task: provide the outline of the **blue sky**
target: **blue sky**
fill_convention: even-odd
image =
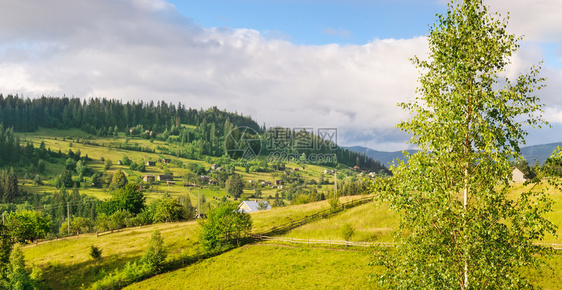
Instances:
[[[187,0],[54,0],[46,1],[24,0],[0,0],[0,93],[21,95],[32,98],[45,95],[83,98],[100,97],[124,100],[161,100],[194,108],[217,107],[251,116],[261,124],[299,128],[338,128],[338,144],[347,146],[360,145],[379,150],[392,151],[410,148],[407,135],[395,128],[396,124],[410,117],[395,104],[413,99],[417,85],[418,72],[408,59],[414,56],[424,58],[427,54],[427,42],[424,36],[435,19],[435,14],[446,11],[446,0],[250,0],[238,1]],[[542,61],[542,76],[547,78],[546,88],[537,94],[545,105],[545,117],[554,127],[547,130],[532,130],[527,143],[531,145],[562,141],[562,19],[562,0],[485,0],[492,10],[505,15],[510,12],[509,32],[525,36],[504,75],[513,78]]]
[[[207,27],[251,28],[273,37],[283,37],[295,44],[306,45],[321,45],[333,43],[346,44],[365,44],[375,39],[398,38],[409,38],[425,35],[427,31],[427,25],[433,22],[435,13],[441,13],[446,10],[446,6],[436,1],[411,0],[339,1],[306,1],[269,0],[261,1],[253,0],[239,1],[228,0],[222,1],[186,1],[176,0],[170,2],[174,4],[182,15],[193,19],[195,23]]]

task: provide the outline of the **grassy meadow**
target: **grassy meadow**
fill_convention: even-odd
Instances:
[[[196,221],[191,222],[158,224],[144,227],[129,228],[111,233],[105,233],[96,238],[96,234],[83,234],[78,237],[74,237],[44,242],[39,244],[28,245],[23,248],[28,265],[34,265],[42,269],[47,286],[53,289],[77,289],[83,286],[87,287],[92,283],[118,268],[123,267],[127,262],[139,259],[143,254],[151,234],[156,230],[160,231],[165,241],[164,246],[168,254],[168,260],[179,259],[183,256],[197,255],[199,248],[197,241],[198,225]],[[92,244],[102,250],[102,259],[98,262],[93,260],[89,254]]]
[[[386,205],[382,205],[372,202],[355,207],[345,211],[340,214],[308,224],[299,227],[284,234],[283,236],[302,239],[333,240],[345,240],[342,236],[342,229],[345,224],[351,225],[355,231],[350,241],[363,242],[392,242],[392,229],[397,226],[397,217],[390,211]]]
[[[124,289],[372,289],[376,287],[369,278],[369,274],[374,272],[375,268],[368,265],[370,258],[369,251],[360,249],[323,249],[303,247],[279,246],[264,244],[255,244],[235,249],[216,257],[201,261],[179,270],[157,276],[129,286]]]
[[[78,129],[60,130],[44,128],[32,133],[19,133],[21,139],[32,141],[36,148],[43,141],[47,149],[56,152],[60,151],[66,154],[70,149],[74,152],[80,151],[82,157],[86,155],[92,160],[87,162],[88,166],[99,172],[113,173],[119,169],[123,170],[130,182],[140,182],[143,176],[149,174],[155,175],[163,174],[164,170],[170,170],[175,177],[175,184],[171,185],[157,182],[153,184],[145,192],[148,201],[167,195],[174,197],[182,195],[189,195],[193,205],[197,205],[198,195],[202,196],[212,204],[217,204],[219,199],[228,196],[224,189],[217,186],[206,185],[201,188],[184,187],[185,177],[189,171],[184,164],[197,163],[208,169],[213,165],[204,160],[195,160],[159,153],[159,148],[177,146],[158,140],[148,140],[137,137],[128,137],[121,133],[116,137],[94,137]],[[54,186],[55,177],[63,171],[64,165],[60,163],[47,163],[46,171],[41,175],[44,185],[34,185],[32,179],[34,175],[28,175],[28,179],[22,180],[23,189],[32,193],[52,192],[58,190]],[[299,168],[299,172],[305,180],[318,179],[327,167],[314,165],[307,165],[303,171],[302,166],[294,163],[288,163],[286,169]],[[236,172],[242,175],[245,181],[253,180],[257,182],[259,180],[274,182],[278,177],[278,173],[251,172],[246,173],[244,168],[236,167]],[[89,186],[89,179],[87,179],[79,189],[81,193],[104,200],[111,197],[111,191],[106,188],[96,188]],[[141,163],[148,161],[158,161],[155,166],[146,166],[146,172],[130,170],[128,166],[116,164],[125,156],[134,162]],[[150,153],[117,148],[123,143],[153,149],[156,153]],[[263,187],[261,199],[274,198],[276,194],[283,191],[275,188]],[[103,160],[111,160],[113,165],[105,172]],[[330,190],[332,185],[323,185],[316,189],[320,192]],[[159,161],[165,158],[171,159],[172,163],[166,164]],[[251,189],[244,189],[245,194],[251,195],[255,192]],[[325,175],[326,180],[330,180],[331,176]],[[284,203],[290,203],[287,199]]]
[[[242,247],[130,286],[127,289],[174,289],[197,288],[212,289],[235,288],[255,289],[268,288],[288,288],[307,289],[311,288],[360,289],[377,288],[369,275],[377,273],[378,269],[369,265],[372,250],[356,247],[335,247],[282,244],[274,242],[266,242]],[[142,256],[150,236],[155,229],[162,233],[169,261],[176,261],[182,257],[192,256],[202,252],[197,241],[199,225],[194,221],[190,222],[159,224],[143,227],[129,228],[101,235],[89,234],[24,246],[24,252],[28,265],[34,265],[42,269],[48,287],[52,289],[74,289],[87,288],[94,282]],[[157,175],[168,169],[176,176],[176,185],[155,184],[145,191],[148,201],[167,195],[174,196],[189,195],[194,206],[200,194],[213,204],[226,195],[225,191],[216,186],[194,187],[183,187],[183,178],[189,171],[182,165],[195,162],[209,168],[211,164],[203,160],[193,160],[157,153],[149,153],[119,149],[116,144],[125,142],[125,136],[92,139],[98,145],[90,145],[83,142],[89,135],[79,130],[50,130],[42,129],[35,133],[21,134],[22,140],[32,140],[37,147],[42,140],[53,151],[78,151],[92,159],[87,165],[103,173],[102,157],[113,161],[109,173],[121,168],[132,183],[146,174]],[[373,202],[346,210],[334,216],[316,221],[284,233],[284,237],[325,240],[342,240],[342,227],[347,224],[352,226],[355,231],[350,241],[392,242],[391,230],[397,226],[397,217],[386,205]],[[312,203],[275,208],[271,210],[251,213],[254,233],[259,233],[306,217],[330,208],[328,200]],[[562,251],[558,251],[550,263],[553,269],[522,269],[530,274],[532,281],[546,289],[555,289],[562,284],[562,278],[552,273],[562,273]],[[54,177],[64,169],[63,164],[48,164],[44,177],[45,185],[35,186],[30,179],[22,181],[24,190],[36,193],[57,191],[53,184]],[[145,172],[131,171],[128,166],[116,165],[125,156],[135,162],[155,161],[164,158],[173,159],[171,164],[158,163]],[[546,217],[562,230],[562,192],[551,189],[549,193],[554,200],[553,211]],[[300,165],[289,163],[287,169],[300,167],[298,172],[307,180],[319,178],[327,167],[306,165],[304,171]],[[263,180],[272,182],[279,177],[272,173],[245,172],[244,168],[236,167],[236,172],[243,175],[244,180]],[[105,200],[111,196],[111,190],[94,188],[85,185],[79,192]],[[165,142],[131,138],[127,143],[157,150],[157,146],[168,146]],[[102,250],[102,259],[96,262],[88,255],[92,244]],[[280,193],[279,189],[263,188],[262,199]],[[548,236],[541,242],[562,244],[562,237],[558,236]],[[529,188],[517,183],[510,193],[514,196]],[[342,203],[362,196],[340,197]],[[317,191],[327,191],[333,186],[324,184]],[[245,189],[245,193],[251,194],[252,190]],[[331,176],[324,175],[328,181]]]

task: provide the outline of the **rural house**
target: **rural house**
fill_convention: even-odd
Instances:
[[[515,183],[522,183],[528,180],[525,178],[525,176],[523,172],[516,167],[514,167],[512,171],[512,182]]]
[[[268,202],[269,201],[260,201],[254,200],[256,201],[243,201],[238,207],[239,211],[246,213],[254,212],[262,210],[268,210],[272,208]]]
[[[143,177],[143,181],[145,182],[149,182],[150,183],[155,181],[155,176],[153,175],[146,175]]]
[[[162,181],[173,181],[174,178],[173,175],[158,175],[157,180]]]
[[[155,166],[156,164],[156,162],[152,161],[147,161],[146,164],[146,166]]]
[[[171,159],[162,159],[162,163],[171,163]]]

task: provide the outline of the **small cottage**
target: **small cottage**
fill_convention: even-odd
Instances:
[[[147,161],[146,164],[146,166],[155,166],[156,164],[156,162],[154,161]]]
[[[174,178],[173,175],[158,175],[157,180],[162,181],[173,181]]]
[[[514,167],[512,171],[512,182],[515,183],[522,183],[528,180],[525,176],[523,172],[516,167]]]
[[[271,206],[268,201],[260,201],[254,200],[256,201],[243,201],[238,207],[239,211],[242,212],[246,213],[255,212],[262,210],[267,210],[271,209]]]
[[[162,163],[171,163],[171,159],[162,159]]]
[[[155,176],[153,175],[146,175],[143,177],[143,181],[145,182],[149,182],[150,183],[155,181]]]

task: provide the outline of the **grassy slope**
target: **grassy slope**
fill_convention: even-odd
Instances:
[[[129,181],[134,182],[146,174],[161,175],[166,167],[176,176],[176,184],[168,186],[164,184],[156,184],[145,192],[149,201],[167,194],[173,196],[189,194],[194,205],[196,205],[198,193],[196,188],[184,188],[182,178],[189,171],[178,164],[198,163],[209,169],[211,164],[201,160],[194,160],[158,153],[157,146],[168,147],[167,143],[157,140],[151,141],[138,138],[129,138],[128,144],[141,146],[156,149],[156,153],[150,153],[126,150],[115,148],[115,144],[120,144],[124,142],[126,137],[122,134],[116,138],[112,137],[98,138],[87,140],[99,145],[83,144],[84,138],[90,135],[77,129],[67,130],[41,129],[36,132],[20,134],[21,140],[31,140],[37,148],[42,141],[54,152],[60,151],[66,154],[70,149],[74,152],[80,151],[82,156],[86,155],[93,160],[86,164],[98,172],[103,172],[104,162],[100,161],[102,157],[106,160],[111,160],[113,164],[108,171],[112,173],[121,168],[128,176]],[[35,186],[32,181],[33,175],[29,176],[30,180],[25,180],[23,190],[36,193],[51,192],[57,190],[54,186],[54,179],[65,167],[61,164],[48,164],[46,173],[41,175],[46,184],[42,186]],[[170,157],[176,164],[164,164],[158,162],[156,166],[146,167],[146,172],[130,171],[127,166],[117,165],[117,161],[125,156],[135,162],[155,161]],[[219,199],[226,196],[224,189],[209,186],[199,190],[202,195],[213,204],[218,203],[213,197]],[[270,173],[261,173],[255,172],[245,173],[244,168],[236,167],[237,173],[242,174],[245,180],[263,180],[273,182],[276,178]],[[326,167],[313,165],[306,165],[306,169],[298,171],[308,180],[318,179]],[[80,192],[105,200],[111,196],[111,192],[106,189],[87,187],[80,188]],[[265,198],[269,196],[274,197],[278,190],[270,188],[263,188],[261,197]],[[301,167],[298,165],[290,162],[286,168]],[[251,194],[253,190],[245,190],[245,192]],[[330,186],[323,185],[324,190]]]
[[[259,289],[267,287],[306,289],[311,288],[338,288],[355,289],[376,288],[374,282],[369,280],[369,275],[378,273],[378,269],[368,265],[370,258],[369,251],[335,251],[323,248],[313,248],[306,246],[291,247],[287,245],[275,247],[268,241],[268,245],[254,245],[239,249],[176,271],[161,275],[133,285],[126,289],[173,289],[202,287],[208,289],[236,288]],[[356,233],[352,241],[391,241],[390,228],[396,225],[396,219],[386,206],[370,203],[349,210],[335,216],[300,227],[284,234],[288,237],[318,239],[341,239],[341,227],[345,222],[355,226]],[[546,289],[558,289],[562,283],[562,276],[556,273],[562,273],[562,251],[556,251],[549,263],[553,270],[544,267],[538,270],[528,269],[522,271],[529,274],[532,283]],[[552,190],[550,194],[554,201],[553,212],[547,217],[562,229],[562,193]],[[323,208],[327,204],[317,203],[313,204],[287,208],[283,211],[306,211],[312,207]],[[258,218],[271,214],[281,214],[281,211],[257,212],[253,217],[256,224],[266,223]],[[560,237],[547,236],[544,242],[562,243]],[[514,195],[525,189],[522,185],[515,185]]]
[[[269,246],[249,246],[183,269],[188,281],[201,279],[208,282],[202,288],[220,288],[232,285],[246,285],[250,288],[262,288],[273,283],[281,288],[294,288],[285,285],[303,285],[295,288],[322,288],[342,282],[343,288],[363,288],[368,282],[367,274],[376,270],[359,259],[369,259],[365,252],[336,252],[324,249],[276,248]],[[189,223],[157,225],[144,228],[129,229],[97,238],[93,235],[83,235],[78,239],[59,241],[25,247],[26,260],[43,269],[49,285],[54,288],[70,289],[88,285],[93,281],[118,267],[141,256],[151,232],[155,229],[161,230],[172,259],[182,254],[189,255],[197,252],[196,235],[197,223]],[[379,207],[369,204],[349,210],[340,215],[298,228],[285,235],[300,238],[323,239],[341,239],[340,230],[344,223],[352,224],[357,229],[353,240],[360,241],[369,240],[390,241],[389,229],[397,223],[384,206]],[[93,141],[107,146],[103,147],[73,143],[71,148],[69,140],[62,141],[62,136],[86,136],[83,132],[76,130],[65,132],[42,130],[24,137],[35,141],[37,146],[42,139],[47,143],[47,147],[58,151],[79,150],[96,161],[102,157],[112,160],[115,165],[124,155],[135,161],[159,159],[162,155],[115,149],[106,145],[117,141],[112,138],[98,139]],[[252,214],[256,233],[306,216],[330,206],[325,202],[280,208]],[[149,198],[156,198],[167,192],[173,196],[187,193],[191,194],[192,202],[196,203],[197,189],[185,189],[179,182],[173,186],[156,186],[147,192]],[[548,290],[562,284],[561,278],[553,278],[545,271],[533,272],[533,279]],[[551,191],[554,202],[554,212],[547,217],[562,229],[562,193]],[[104,258],[100,264],[94,263],[88,255],[89,247],[93,244],[102,249]],[[325,167],[307,166],[306,170],[300,171],[308,178],[317,178]],[[200,191],[210,201],[213,196],[221,198],[225,193],[211,188],[206,188]],[[104,198],[111,194],[105,190],[89,188],[81,192]],[[270,181],[274,179],[270,174],[258,173],[244,174],[246,179],[262,179]],[[130,143],[153,147],[165,143],[134,139]],[[559,254],[551,263],[557,273],[562,273],[562,258]],[[146,281],[151,284],[153,279],[168,279],[166,283],[175,281],[178,271]],[[25,190],[41,192],[56,190],[48,186],[37,187],[26,185]],[[335,275],[339,279],[310,279],[315,273],[329,272],[328,277]],[[187,170],[169,165],[175,176],[182,176]],[[62,164],[47,169],[51,175],[62,171]],[[208,162],[169,157],[184,162],[198,162],[209,168]],[[102,171],[103,163],[99,161],[88,163],[97,170]],[[562,238],[548,236],[546,242],[562,243]],[[161,168],[152,166],[147,173],[160,174]],[[277,190],[263,190],[263,196],[274,195]],[[225,266],[233,260],[238,261],[235,267]],[[523,190],[521,186],[515,186],[514,194]],[[284,269],[289,269],[280,277],[274,276]],[[238,267],[246,270],[240,272],[229,269]],[[114,165],[111,170],[127,167]],[[144,173],[130,172],[136,176]],[[254,272],[259,278],[252,279]],[[360,277],[354,277],[355,273],[360,273]],[[340,263],[346,267],[339,268]],[[343,279],[348,276],[354,279]],[[333,273],[332,269],[340,269]]]
[[[266,285],[290,285],[290,288],[323,288],[332,285],[346,285],[350,288],[363,288],[370,283],[368,274],[376,273],[376,268],[367,265],[370,258],[368,252],[336,252],[332,250],[301,247],[295,248],[264,246],[249,246],[176,271],[161,275],[135,286],[147,289],[164,285],[169,289],[185,287],[185,283],[195,283],[192,287],[201,286],[205,288],[223,288],[229,285],[240,285],[234,281],[243,281],[245,288],[261,288]],[[162,230],[166,247],[170,252],[170,258],[176,258],[183,254],[192,255],[198,252],[197,235],[197,224],[193,222],[155,225],[149,227],[128,229],[96,238],[95,235],[83,235],[78,239],[51,242],[26,247],[25,252],[27,260],[43,269],[49,285],[54,288],[73,289],[83,284],[87,286],[93,281],[130,261],[140,258],[152,231],[156,229]],[[395,224],[395,220],[385,207],[370,203],[351,209],[333,217],[318,221],[289,232],[285,236],[316,239],[341,239],[340,230],[344,223],[351,223],[356,229],[355,241],[371,240],[386,241],[390,240],[388,229]],[[251,214],[256,232],[280,225],[288,221],[298,219],[329,207],[328,202],[323,202],[280,208]],[[540,271],[531,271],[533,281],[547,289],[555,289],[562,281],[544,269]],[[93,262],[87,253],[92,243],[102,249],[104,258],[99,265]],[[551,263],[555,272],[562,273],[562,252]],[[321,278],[315,279],[316,272]],[[342,201],[351,198],[345,196]]]
[[[165,246],[169,254],[169,259],[175,259],[184,255],[196,255],[200,249],[197,241],[198,233],[198,224],[194,221],[189,222],[152,225],[140,228],[136,227],[102,235],[96,238],[96,234],[85,234],[73,238],[47,242],[36,245],[29,245],[24,248],[25,255],[28,262],[41,268],[44,272],[48,285],[53,288],[73,289],[82,285],[87,286],[104,275],[123,265],[129,261],[133,261],[141,257],[152,232],[156,230],[160,230],[164,238]],[[284,223],[292,219],[296,220],[319,211],[328,207],[327,201],[281,208],[274,208],[269,211],[264,211],[251,214],[254,225],[254,232],[259,232]],[[100,264],[95,263],[89,255],[90,245],[94,245],[101,249],[103,258]],[[342,197],[342,203],[349,200],[353,197]]]
[[[288,232],[283,236],[303,239],[336,240],[343,240],[341,233],[341,229],[344,224],[351,224],[356,231],[351,240],[352,241],[369,241],[392,242],[391,229],[397,226],[397,220],[394,214],[390,211],[386,205],[379,205],[375,203],[369,203],[351,209],[335,216],[302,226]]]
[[[29,245],[24,248],[26,259],[30,265],[35,265],[43,270],[47,285],[54,289],[76,289],[83,285],[86,286],[129,261],[133,261],[141,257],[152,232],[159,229],[165,239],[165,247],[169,254],[169,260],[184,255],[192,255],[197,254],[197,234],[198,226],[196,222],[188,222],[186,223],[178,223],[160,224],[147,227],[126,229],[119,232],[102,235],[96,238],[96,234],[84,234],[77,238],[72,238],[56,241],[47,242],[37,245]],[[94,245],[102,250],[102,260],[97,264],[89,255],[90,245]]]
[[[157,276],[151,279],[130,286],[125,289],[281,289],[365,289],[372,288],[370,283],[368,274],[373,271],[373,267],[368,266],[369,258],[368,252],[360,250],[346,251],[297,247],[278,247],[267,245],[251,245],[236,249],[222,255],[209,259],[170,273]]]

